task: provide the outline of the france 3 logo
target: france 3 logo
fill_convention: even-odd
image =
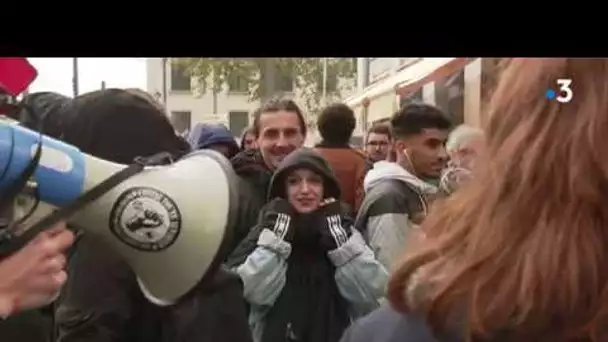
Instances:
[[[556,82],[558,87],[557,91],[550,89],[547,90],[545,95],[547,99],[552,100],[554,99],[561,103],[568,103],[572,100],[573,96],[573,92],[571,87],[572,85],[572,79],[558,79]]]

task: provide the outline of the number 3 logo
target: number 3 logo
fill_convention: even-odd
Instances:
[[[572,80],[570,79],[558,79],[556,83],[560,86],[559,91],[560,89],[560,95],[556,97],[556,100],[561,103],[567,103],[571,101],[573,97],[573,92],[571,88]]]

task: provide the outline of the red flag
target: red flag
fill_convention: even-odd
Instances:
[[[37,71],[29,62],[26,58],[0,58],[0,92],[3,91],[13,96],[16,96],[28,88],[28,87],[38,75]]]

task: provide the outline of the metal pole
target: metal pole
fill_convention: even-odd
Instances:
[[[73,95],[74,97],[78,96],[79,92],[78,75],[79,75],[78,70],[78,58],[74,58],[72,59],[73,65],[73,77],[72,81],[73,85]]]
[[[161,60],[162,66],[161,64],[162,74],[162,101],[166,111],[167,108],[167,94],[168,92],[167,87],[168,89],[167,82],[167,68],[168,58],[162,58]]]
[[[368,86],[369,80],[369,58],[357,58],[357,89],[360,93],[361,92]]]
[[[327,58],[323,58],[323,70],[322,83],[323,81],[322,88],[322,102],[323,106],[327,106],[327,97],[326,99],[327,91],[327,73],[328,71]]]

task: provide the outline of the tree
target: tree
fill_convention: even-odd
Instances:
[[[277,82],[281,75],[285,75],[293,77],[298,94],[306,101],[305,105],[310,114],[315,114],[322,104],[322,92],[323,58],[179,58],[172,61],[186,68],[186,73],[192,76],[196,81],[198,91],[202,94],[209,90],[219,93],[232,77],[239,77],[246,80],[251,101],[259,99],[264,101],[279,94]],[[353,79],[356,73],[356,63],[354,58],[327,58],[327,70],[328,78]],[[340,82],[340,87],[328,87],[326,94],[328,99],[334,99],[341,93],[355,86],[353,82]]]

